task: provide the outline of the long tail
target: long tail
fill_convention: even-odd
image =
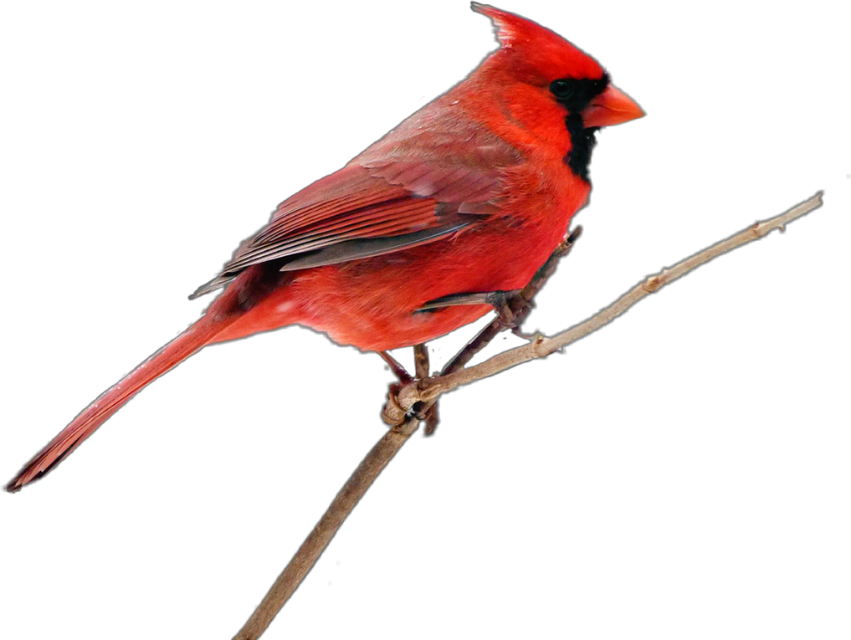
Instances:
[[[209,314],[199,319],[195,324],[150,357],[116,384],[101,395],[84,410],[57,436],[20,470],[17,476],[6,485],[6,491],[14,492],[51,471],[102,424],[139,391],[151,382],[202,348],[229,325],[229,321],[213,320]]]

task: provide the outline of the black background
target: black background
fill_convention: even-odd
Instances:
[[[826,583],[837,569],[838,465],[840,350],[840,237],[829,191],[823,207],[765,239],[720,258],[637,305],[621,318],[561,353],[474,384],[440,400],[442,421],[434,438],[414,437],[380,477],[263,638],[456,631],[476,636],[500,632],[526,637],[589,632],[798,629],[811,635],[839,604]],[[495,45],[491,25],[462,2],[376,6],[307,4],[296,11],[204,8],[192,13],[148,8],[89,14],[77,9],[10,20],[16,45],[7,60],[6,180],[6,413],[1,474],[6,481],[93,398],[200,316],[209,300],[187,301],[290,194],[343,165],[411,113],[462,80]],[[392,376],[378,356],[335,345],[322,335],[296,327],[208,349],[195,356],[133,401],[45,481],[1,499],[5,597],[3,623],[34,636],[230,638],[240,629],[358,463],[386,429],[378,417]],[[552,335],[593,315],[646,277],[750,226],[786,211],[824,189],[827,145],[841,113],[829,74],[831,55],[818,28],[830,15],[748,13],[739,6],[710,5],[672,16],[667,9],[507,1],[499,4],[557,31],[601,62],[648,114],[644,120],[601,132],[591,166],[592,200],[576,219],[584,235],[543,291],[524,329]],[[474,330],[434,342],[433,359],[444,362]],[[507,335],[490,345],[492,355],[520,343]]]

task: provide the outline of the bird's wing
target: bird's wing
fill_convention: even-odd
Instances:
[[[334,264],[388,253],[433,241],[451,234],[494,212],[491,201],[501,193],[504,167],[517,162],[513,150],[487,140],[488,144],[464,146],[460,155],[438,143],[427,146],[419,144],[401,154],[383,152],[378,145],[335,173],[319,180],[280,204],[267,225],[243,243],[215,279],[199,288],[191,297],[195,298],[224,285],[250,266],[271,261],[281,261],[281,271]],[[399,144],[389,144],[391,149],[398,152]]]

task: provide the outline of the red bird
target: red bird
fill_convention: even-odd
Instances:
[[[471,8],[493,20],[501,46],[465,80],[408,118],[337,172],[321,179],[280,204],[268,224],[239,247],[219,276],[196,291],[193,297],[226,287],[198,321],[99,397],[21,470],[5,489],[15,491],[50,471],[139,390],[205,346],[295,323],[326,332],[334,341],[376,352],[428,342],[492,311],[485,294],[523,289],[561,241],[574,214],[586,204],[590,190],[588,167],[597,129],[641,117],[642,109],[610,83],[609,76],[595,60],[553,32],[519,16],[473,2]]]

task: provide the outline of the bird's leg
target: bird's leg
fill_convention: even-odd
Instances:
[[[399,391],[403,386],[413,381],[414,379],[401,364],[391,355],[386,351],[377,351],[378,355],[388,364],[392,372],[396,375],[398,382],[389,384],[388,395],[388,402],[391,403],[401,410],[397,399]]]
[[[388,364],[391,370],[396,376],[401,384],[404,385],[413,381],[414,379],[400,363],[391,355],[386,351],[377,351],[378,355]]]

